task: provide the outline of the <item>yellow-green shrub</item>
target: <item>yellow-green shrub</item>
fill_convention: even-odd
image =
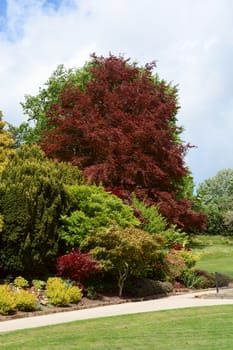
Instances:
[[[5,315],[14,310],[16,305],[15,302],[15,300],[13,294],[10,289],[8,285],[1,285],[0,288],[0,314]]]
[[[65,306],[69,304],[70,300],[70,298],[67,292],[67,286],[65,282],[60,278],[56,277],[52,277],[50,278],[49,278],[46,284],[46,294],[52,304],[59,306]]]
[[[36,296],[33,294],[23,289],[18,292],[16,292],[14,296],[15,298],[16,308],[21,311],[30,311],[35,310],[36,306]]]
[[[20,288],[25,288],[29,287],[29,282],[21,276],[19,276],[15,278],[13,282],[14,286]]]
[[[82,297],[82,294],[80,289],[76,287],[69,287],[66,282],[61,279],[61,278],[56,277],[52,277],[50,278],[49,278],[46,284],[46,294],[52,304],[58,306],[66,306],[70,303],[76,303],[80,301]]]
[[[33,287],[34,287],[36,292],[40,292],[39,291],[44,289],[46,285],[46,282],[41,280],[33,280],[32,283]]]
[[[81,300],[82,296],[81,288],[80,290],[78,287],[74,286],[67,288],[67,292],[70,298],[70,302],[75,304],[79,302]]]

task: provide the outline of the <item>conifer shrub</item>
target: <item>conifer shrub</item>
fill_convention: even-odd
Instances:
[[[36,295],[31,293],[28,291],[22,289],[20,290],[14,294],[16,306],[17,309],[21,311],[32,311],[36,309]]]
[[[9,285],[0,285],[0,314],[5,315],[9,314],[10,312],[14,311],[14,310],[16,306],[15,299],[13,293],[10,289]]]
[[[70,302],[76,303],[81,300],[82,295],[81,290],[77,287],[70,287],[65,281],[58,277],[52,277],[47,280],[46,287],[46,295],[51,303],[52,304],[56,306],[68,306]]]
[[[70,303],[70,298],[67,292],[67,286],[65,282],[60,278],[56,277],[53,277],[49,278],[46,284],[46,294],[51,304],[58,306],[66,306]]]
[[[78,184],[83,181],[81,173],[76,168],[64,163],[59,163],[48,160],[38,146],[32,146],[22,145],[12,157],[9,161],[1,174],[0,189],[0,212],[4,219],[4,223],[1,234],[0,257],[0,265],[3,266],[7,273],[14,276],[21,275],[29,279],[37,276],[41,278],[55,273],[56,259],[59,253],[59,237],[58,230],[61,224],[60,219],[60,215],[65,213],[69,204],[65,188],[65,184]]]
[[[80,288],[76,286],[72,286],[68,288],[67,291],[68,294],[70,299],[70,303],[74,303],[75,304],[79,302],[80,301],[82,297],[82,293]]]

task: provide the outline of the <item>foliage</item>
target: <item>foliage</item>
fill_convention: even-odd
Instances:
[[[174,225],[169,225],[166,219],[160,214],[157,206],[153,205],[148,206],[143,202],[139,201],[133,194],[132,199],[132,204],[134,208],[134,213],[136,217],[140,220],[141,224],[141,228],[151,234],[160,233],[165,239],[165,247],[170,248],[175,245],[179,244],[183,247],[185,247],[189,244],[190,240],[190,236],[189,236]]]
[[[67,292],[67,287],[66,283],[59,278],[49,278],[46,285],[46,294],[52,304],[58,306],[66,306],[69,304],[70,300],[70,298]]]
[[[147,274],[155,265],[161,254],[162,237],[158,235],[151,235],[146,232],[136,228],[131,227],[127,228],[123,228],[114,224],[113,226],[101,230],[96,232],[91,232],[86,238],[82,244],[82,247],[87,250],[90,250],[90,254],[100,261],[104,271],[108,271],[117,278],[117,283],[119,290],[119,296],[121,296],[126,279],[130,276],[142,276]]]
[[[32,311],[36,309],[36,295],[29,292],[30,291],[22,290],[22,289],[20,290],[14,294],[16,306],[17,309],[21,311]]]
[[[166,257],[168,264],[167,278],[172,282],[177,281],[184,283],[184,284],[191,283],[191,275],[193,275],[193,268],[196,264],[198,257],[196,253],[195,255],[192,251],[184,249],[180,249],[178,250],[173,248],[169,250],[167,255]]]
[[[87,83],[90,79],[91,75],[88,69],[89,64],[87,63],[83,68],[79,69],[74,68],[70,69],[66,69],[63,65],[59,65],[45,84],[43,88],[39,88],[39,93],[35,96],[29,95],[25,95],[25,101],[21,103],[24,112],[28,117],[28,121],[23,123],[17,128],[15,128],[15,134],[19,143],[25,142],[31,144],[40,141],[42,132],[48,128],[48,122],[46,115],[53,103],[58,103],[60,99],[60,94],[66,86],[72,83],[77,86],[82,90],[84,90]]]
[[[8,285],[0,285],[0,314],[5,315],[14,310],[16,305],[15,302],[15,300],[13,294],[10,289]]]
[[[197,193],[202,210],[208,214],[208,224],[206,229],[206,233],[225,235],[233,235],[232,225],[233,219],[232,211],[233,191],[233,169],[223,169],[217,173],[214,177],[208,179],[201,183],[198,188]]]
[[[125,288],[126,293],[130,295],[130,296],[142,298],[143,297],[158,295],[162,296],[172,292],[173,291],[173,287],[171,283],[166,281],[159,281],[141,277],[142,278],[135,278],[135,277],[126,281]]]
[[[47,103],[42,102],[35,97],[35,109],[37,113],[33,113],[33,118],[36,122],[36,128],[46,131],[42,134],[40,144],[48,156],[63,161],[70,161],[84,171],[84,176],[97,184],[101,183],[115,194],[128,199],[133,190],[139,199],[158,204],[160,212],[167,217],[168,221],[188,230],[201,228],[205,222],[205,215],[192,210],[192,202],[183,197],[190,190],[183,178],[188,178],[189,172],[184,163],[184,155],[191,146],[182,144],[180,137],[182,129],[176,125],[177,120],[176,115],[178,110],[177,95],[177,88],[153,75],[154,62],[147,64],[143,68],[131,63],[126,58],[110,55],[106,58],[93,55],[90,61],[84,68],[85,72],[84,85],[80,85],[68,79],[70,84],[60,85],[60,78],[53,77],[61,88],[59,98],[57,93],[48,98]],[[40,120],[47,123],[40,128]],[[44,118],[37,119],[41,112]],[[34,102],[31,97],[30,109]],[[49,96],[49,88],[44,93]]]
[[[7,122],[3,121],[2,117],[2,113],[0,110],[0,173],[1,173],[11,156],[12,155],[15,153],[14,145],[15,143],[11,133],[6,127],[8,124]]]
[[[80,290],[76,287],[74,287],[78,290],[75,292],[73,288],[68,286],[65,281],[58,277],[51,277],[47,280],[46,287],[46,294],[52,304],[58,306],[67,306],[71,301],[73,302],[77,302],[81,300],[82,295]]]
[[[141,228],[145,231],[151,234],[160,233],[165,231],[168,226],[168,222],[167,221],[159,212],[159,210],[157,206],[153,205],[146,205],[143,201],[139,201],[134,194],[133,196],[132,194],[132,205],[134,209],[134,215],[140,220],[141,224]]]
[[[95,230],[108,226],[114,222],[118,223],[121,227],[134,226],[139,225],[139,221],[134,215],[132,208],[123,204],[122,200],[111,194],[106,192],[102,186],[88,185],[81,185],[77,186],[73,185],[74,186],[66,186],[66,189],[69,196],[70,208],[71,214],[61,216],[62,222],[62,226],[60,232],[61,239],[64,240],[68,249],[73,248],[77,248],[85,237],[90,231]]]
[[[32,284],[35,289],[36,293],[37,292],[44,289],[46,285],[46,282],[41,280],[38,280],[34,279],[33,281],[32,279]]]
[[[205,271],[206,270],[195,269],[194,271],[196,275],[202,279],[202,284],[198,287],[201,288],[212,288],[216,287],[216,273]],[[228,276],[227,274],[221,273],[217,273],[217,279],[219,288],[220,287],[227,287],[232,281],[232,277]]]
[[[68,288],[67,291],[69,297],[70,303],[74,303],[75,304],[79,302],[82,298],[82,293],[80,288],[76,286],[72,286]]]
[[[1,233],[3,229],[4,221],[3,217],[0,213],[0,233]]]
[[[94,259],[87,253],[82,253],[79,248],[77,251],[73,250],[67,254],[58,258],[57,261],[57,271],[58,275],[67,278],[81,282],[84,282],[89,276],[101,271],[98,261]]]
[[[25,288],[29,287],[29,283],[26,279],[21,276],[19,276],[15,278],[13,282],[13,285],[16,287],[21,288]]]
[[[165,239],[165,247],[170,248],[180,247],[183,248],[188,248],[191,242],[191,240],[190,236],[176,227],[174,226],[172,226],[163,232],[163,236]]]
[[[68,204],[66,191],[64,185],[83,182],[82,177],[78,170],[70,165],[63,163],[58,163],[47,159],[38,146],[32,146],[22,145],[5,167],[1,175],[0,182],[0,211],[4,217],[4,224],[0,240],[0,265],[4,266],[8,272],[16,276],[20,273],[26,277],[36,277],[47,273],[55,268],[56,257],[59,251],[59,239],[58,230],[60,226],[60,215],[66,212]]]

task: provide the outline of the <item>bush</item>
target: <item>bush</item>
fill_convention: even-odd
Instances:
[[[170,249],[168,253],[166,258],[167,262],[167,277],[171,282],[178,281],[185,283],[184,279],[186,279],[186,284],[188,281],[188,275],[191,274],[193,267],[194,267],[197,260],[197,255],[193,254],[192,251],[191,251],[184,249],[180,249],[178,250],[174,249]],[[191,284],[191,279],[190,282]]]
[[[15,278],[13,282],[13,285],[16,287],[21,288],[25,288],[29,287],[29,282],[27,280],[20,276],[19,276]]]
[[[69,287],[65,281],[58,277],[53,277],[49,278],[46,284],[46,294],[52,304],[58,306],[68,306],[70,302],[76,303],[81,300],[82,296],[81,290],[77,287]]]
[[[0,314],[5,315],[9,314],[10,312],[14,310],[16,305],[15,300],[13,294],[10,289],[8,285],[1,285],[0,288]]]
[[[129,280],[127,280],[125,288],[125,292],[131,296],[136,297],[145,297],[153,295],[162,295],[167,294],[172,292],[173,288],[172,284],[168,282],[155,281],[155,280],[144,278],[133,278]]]
[[[185,271],[182,277],[182,281],[185,287],[192,289],[196,289],[205,288],[205,279],[201,276],[198,275],[195,271],[195,270],[190,269]]]
[[[103,271],[109,273],[116,278],[119,291],[119,296],[121,296],[125,281],[131,276],[143,277],[148,275],[156,264],[160,260],[161,254],[161,249],[163,242],[161,235],[150,235],[149,233],[133,227],[126,228],[124,229],[116,225],[110,226],[110,228],[95,232],[90,233],[83,243],[83,248],[89,251],[91,255],[100,260],[103,267]]]
[[[54,272],[59,246],[58,230],[60,226],[60,215],[66,213],[69,203],[64,185],[78,183],[82,182],[82,176],[76,167],[68,164],[55,162],[48,160],[38,146],[32,146],[22,145],[8,163],[1,174],[0,189],[0,212],[4,219],[4,224],[1,234],[0,257],[0,265],[4,267],[7,273],[15,275],[22,275],[30,279],[35,276],[45,276]]]
[[[46,282],[41,280],[33,280],[32,283],[33,287],[34,287],[36,292],[37,292],[44,289],[46,285]]]
[[[202,278],[203,282],[201,286],[198,286],[198,288],[213,288],[217,285],[216,284],[215,274],[204,270],[196,269],[195,272],[196,275]],[[224,287],[228,286],[229,283],[232,282],[232,278],[226,275],[221,273],[217,273],[218,286],[220,287]]]
[[[31,311],[36,309],[36,296],[33,294],[29,292],[24,290],[20,290],[20,291],[15,293],[15,296],[16,308],[21,311]]]
[[[69,216],[65,215],[61,215],[62,222],[62,226],[60,230],[60,236],[62,240],[64,240],[68,249],[78,247],[89,233],[94,230],[98,230],[105,227],[109,227],[115,221],[120,227],[139,226],[139,220],[134,215],[133,210],[131,207],[124,204],[121,199],[110,193],[106,192],[102,186],[91,185],[80,185],[78,186],[74,185],[72,186],[66,186],[69,197],[71,208],[71,212]]]
[[[100,262],[94,259],[87,253],[82,253],[79,249],[75,251],[73,250],[66,255],[62,256],[57,259],[57,269],[58,275],[63,277],[82,282],[88,278],[92,273],[92,275],[101,271],[101,269],[99,266]]]
[[[67,286],[65,282],[60,278],[56,277],[51,277],[53,278],[49,278],[46,284],[46,294],[52,304],[58,306],[66,306],[69,304],[70,300],[70,298],[67,292]]]
[[[81,289],[76,286],[72,286],[67,289],[67,293],[68,293],[70,299],[70,303],[74,303],[74,304],[78,303],[81,299],[82,298],[82,294]]]
[[[228,285],[231,281],[232,283],[232,278],[225,274],[219,273],[217,273],[218,286],[221,287],[229,286]]]

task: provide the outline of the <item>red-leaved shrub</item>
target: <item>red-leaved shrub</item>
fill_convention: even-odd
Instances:
[[[82,253],[79,248],[78,250],[72,250],[67,254],[58,258],[57,261],[57,275],[81,282],[84,282],[91,275],[100,272],[101,270],[99,261],[94,259],[87,253]]]

